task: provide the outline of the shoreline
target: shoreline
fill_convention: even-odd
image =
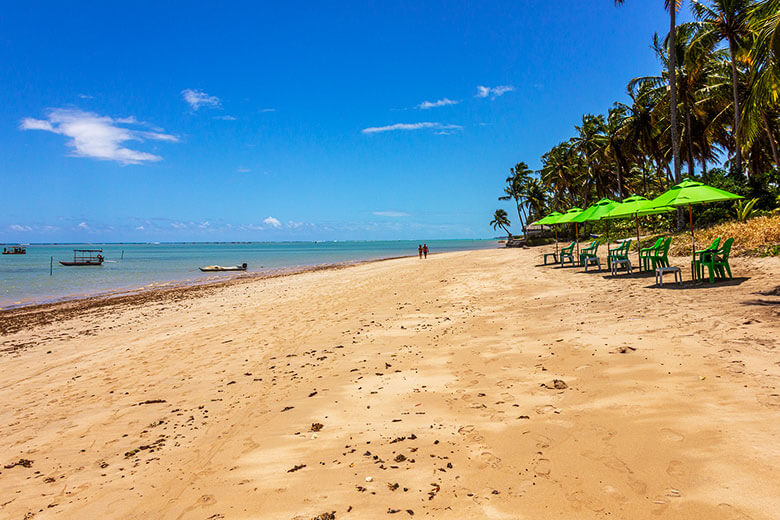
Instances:
[[[223,279],[210,279],[202,281],[180,281],[160,282],[166,286],[144,287],[122,291],[73,296],[46,302],[25,304],[0,308],[0,335],[17,332],[20,328],[49,323],[72,317],[81,312],[116,305],[139,305],[168,300],[176,300],[196,296],[210,290],[257,281],[298,275],[313,272],[344,269],[361,265],[406,258],[414,258],[414,255],[392,257],[277,269],[270,272],[243,273],[236,275],[229,275]],[[450,254],[458,252],[431,253],[429,256]]]

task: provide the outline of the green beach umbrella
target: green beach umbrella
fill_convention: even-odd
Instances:
[[[555,223],[558,224],[575,223],[575,238],[577,245],[577,255],[579,256],[578,228],[578,223],[573,220],[573,219],[584,211],[580,208],[574,207],[565,212]]]
[[[703,203],[742,199],[743,197],[702,183],[697,181],[687,179],[682,182],[674,186],[664,193],[652,200],[653,206],[688,206],[689,212],[690,231],[692,242],[692,254],[695,254],[695,241],[693,228],[692,209],[692,205]]]
[[[533,223],[536,225],[548,225],[557,224],[556,220],[564,214],[554,211],[541,219]]]
[[[559,212],[553,211],[553,212],[544,217],[533,224],[540,225],[552,225],[556,224],[558,219],[564,215]],[[553,226],[555,230],[555,238],[556,254],[555,258],[557,258],[558,252],[558,242],[557,227]]]
[[[586,209],[581,213],[572,219],[574,222],[581,223],[600,220],[610,211],[619,205],[621,203],[605,198],[603,198]],[[609,245],[609,224],[607,221],[607,231],[606,229],[607,239],[606,241]]]
[[[582,223],[582,222],[599,220],[616,207],[620,205],[620,203],[609,199],[603,198],[580,213],[576,217],[572,218],[572,221]]]
[[[656,206],[652,201],[640,196],[637,195],[626,198],[622,203],[615,207],[602,218],[609,219],[617,219],[634,217],[635,221],[637,237],[637,248],[638,260],[641,270],[640,245],[638,217],[642,216],[669,212],[674,210],[674,207],[664,206]]]

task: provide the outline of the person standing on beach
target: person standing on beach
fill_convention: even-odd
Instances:
[[[418,254],[420,259],[424,258],[423,257],[423,249],[422,245],[418,245]]]
[[[423,251],[424,258],[426,258],[427,260],[428,248],[427,244],[423,244],[422,253]]]

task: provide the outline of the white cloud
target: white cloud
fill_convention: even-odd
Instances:
[[[424,129],[438,129],[442,130],[455,129],[461,129],[461,125],[446,125],[436,122],[422,122],[418,123],[398,123],[381,127],[371,127],[362,129],[362,133],[367,134],[378,133],[392,131],[408,131]]]
[[[240,167],[236,170],[240,173],[248,173],[252,170],[251,169],[244,167]]]
[[[416,106],[417,110],[418,109],[424,110],[438,107],[450,105],[454,105],[460,103],[460,101],[452,100],[445,98],[435,101],[436,102],[425,101]]]
[[[263,220],[263,223],[271,226],[277,229],[282,227],[282,226],[281,222],[277,219],[271,216],[270,216]]]
[[[275,112],[278,110],[274,108],[265,108],[260,110],[261,113],[266,113]]]
[[[385,210],[383,211],[373,211],[372,214],[377,216],[392,217],[406,217],[410,215],[404,212],[392,210]]]
[[[186,89],[181,92],[185,101],[190,105],[192,109],[196,111],[203,106],[214,107],[220,107],[220,100],[218,97],[209,95],[201,90]]]
[[[88,225],[85,221],[83,221],[77,225],[77,227],[84,230],[88,230],[90,229]]]
[[[93,99],[94,97],[95,96],[84,94],[78,94],[78,97],[82,99]]]
[[[177,143],[179,138],[161,131],[148,131],[129,128],[119,125],[145,125],[133,117],[123,118],[114,118],[80,110],[59,108],[50,110],[45,120],[30,118],[24,118],[19,126],[23,130],[42,130],[69,137],[68,146],[72,148],[75,156],[117,161],[123,164],[136,164],[162,160],[160,156],[121,146],[127,141],[157,140]]]
[[[492,100],[504,94],[515,90],[515,86],[505,85],[502,85],[494,87],[478,86],[477,93],[474,97],[481,98],[485,98],[490,97]]]
[[[228,121],[233,121],[237,120],[237,118],[233,116],[229,115],[223,115],[219,116],[215,116],[215,119],[223,120]]]
[[[22,232],[27,232],[32,231],[32,227],[24,225],[23,225],[13,224],[15,225],[10,225],[9,228],[11,231]]]
[[[142,225],[135,227],[135,230],[143,231],[146,228]]]

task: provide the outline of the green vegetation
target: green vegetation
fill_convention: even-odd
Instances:
[[[716,0],[700,1],[665,0],[670,16],[670,33],[664,37],[655,34],[651,47],[663,69],[660,75],[638,77],[627,83],[628,103],[616,103],[603,114],[585,114],[574,127],[575,134],[543,154],[541,170],[533,173],[523,161],[511,168],[502,200],[514,200],[521,225],[533,222],[552,211],[564,212],[574,206],[586,208],[602,198],[621,200],[634,193],[651,199],[682,180],[684,167],[686,176],[747,198],[735,209],[733,203],[717,203],[695,208],[695,226],[707,227],[736,218],[743,221],[774,212],[780,204],[780,163],[778,147],[780,132],[780,0]],[[643,225],[654,231],[680,230],[687,222],[687,211],[643,218]],[[697,21],[675,26],[675,14],[681,8],[691,9]],[[632,223],[613,222],[611,231],[628,233]],[[606,223],[589,224],[591,231],[602,232]]]
[[[497,209],[494,214],[493,218],[490,223],[493,227],[494,230],[500,227],[508,236],[511,240],[511,234],[508,229],[508,226],[511,224],[506,211],[502,209]]]

